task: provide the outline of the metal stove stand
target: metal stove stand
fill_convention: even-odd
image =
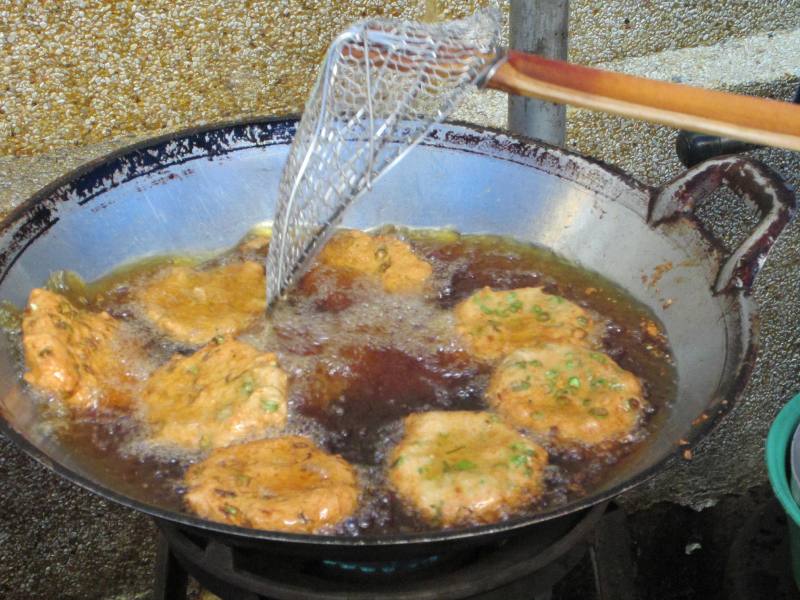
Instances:
[[[189,576],[194,577],[204,588],[227,600],[557,600],[553,588],[577,588],[582,600],[618,600],[635,598],[635,570],[625,512],[603,504],[588,511],[567,534],[544,549],[531,555],[531,541],[523,535],[501,544],[451,556],[419,557],[409,560],[374,563],[342,563],[327,560],[311,561],[247,552],[218,541],[205,539],[196,532],[186,532],[165,523],[158,524],[162,532],[157,569],[155,600],[185,599]],[[579,563],[588,564],[590,573],[572,574]]]

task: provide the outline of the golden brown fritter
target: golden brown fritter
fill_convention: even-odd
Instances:
[[[129,365],[138,350],[134,343],[127,343],[126,336],[120,335],[121,324],[105,312],[96,313],[77,308],[64,296],[37,287],[31,293],[22,320],[23,344],[27,371],[23,378],[33,386],[60,399],[73,409],[80,410],[127,407],[131,399],[131,388],[135,380],[128,372]]]
[[[237,245],[236,250],[242,253],[251,252],[266,256],[271,238],[271,235],[260,232],[256,233],[249,234]]]
[[[245,261],[201,271],[187,266],[172,266],[165,269],[142,287],[134,290],[134,299],[140,306],[146,318],[165,334],[176,341],[192,345],[203,345],[219,335],[232,335],[248,327],[254,319],[263,313],[266,306],[265,275],[263,265],[253,261]]]
[[[341,457],[328,454],[314,446],[311,440],[297,435],[258,441],[213,451],[205,460],[190,467],[184,477],[188,489],[185,500],[190,509],[201,517],[238,526],[267,530],[312,533],[333,525],[354,513],[358,505],[358,484],[354,469]]]
[[[253,261],[260,264],[264,264],[268,251],[271,238],[271,232],[258,229],[250,232],[240,241],[234,249],[232,255],[239,261]]]
[[[317,259],[320,264],[375,278],[381,283],[385,291],[391,293],[421,293],[432,273],[431,265],[417,256],[408,244],[394,237],[387,235],[372,236],[356,230],[347,230],[338,233],[324,246]]]
[[[146,385],[141,398],[144,420],[152,427],[151,441],[158,445],[175,446],[189,450],[202,450],[225,446],[264,435],[269,429],[282,428],[286,421],[288,376],[279,368],[275,354],[260,352],[248,345],[234,340],[211,343],[190,356],[176,355],[153,373]]]
[[[457,330],[473,354],[479,358],[491,361],[500,359],[515,349],[549,341],[570,341],[576,344],[590,346],[595,345],[598,336],[597,325],[590,313],[577,305],[558,296],[545,293],[539,288],[522,288],[506,291],[495,291],[485,287],[457,305],[454,310],[457,321]]]
[[[546,344],[535,348],[518,350],[508,356],[497,368],[492,377],[487,393],[488,402],[504,419],[513,424],[552,438],[557,442],[589,445],[624,439],[637,427],[645,405],[639,380],[631,373],[621,368],[605,354],[570,345],[558,344]]]
[[[436,411],[409,415],[404,421],[404,437],[390,454],[388,480],[398,495],[427,521],[442,526],[493,522],[521,507],[528,506],[541,495],[543,487],[543,471],[548,458],[545,450],[527,439],[489,413],[461,411],[445,412]]]

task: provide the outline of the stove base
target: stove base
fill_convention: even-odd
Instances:
[[[155,600],[185,599],[188,577],[192,576],[206,589],[225,600],[510,600],[550,600],[553,586],[567,574],[585,555],[590,535],[608,507],[603,504],[586,511],[568,533],[539,552],[531,553],[532,539],[522,534],[498,543],[464,552],[424,556],[396,561],[369,562],[318,560],[313,561],[239,548],[158,522],[161,532]]]

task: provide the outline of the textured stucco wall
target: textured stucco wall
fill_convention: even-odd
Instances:
[[[0,116],[0,154],[35,154],[67,144],[80,145],[126,134],[182,126],[247,114],[281,114],[300,111],[328,42],[351,22],[368,16],[419,17],[423,12],[423,2],[367,0],[332,1],[172,0],[119,1],[77,0],[23,0],[0,3]],[[475,2],[463,2],[443,12],[453,16],[473,9]]]
[[[250,2],[243,0],[151,0],[108,2],[93,0],[0,0],[0,208],[3,212],[57,176],[87,160],[157,132],[229,117],[298,111],[329,39],[349,21],[367,15],[420,16],[426,2],[355,0],[348,2]],[[147,519],[109,504],[51,475],[7,442],[0,439],[0,598],[141,598],[150,584],[155,535]],[[800,386],[800,225],[790,225],[764,269],[755,289],[763,320],[763,354],[744,400],[688,464],[678,464],[628,501],[640,507],[659,497],[699,504],[720,494],[740,491],[764,479],[761,454],[766,428],[783,402]],[[800,3],[795,0],[698,0],[691,2],[660,0],[573,0],[571,4],[571,58],[586,63],[621,61],[671,49],[712,45],[727,38],[800,29]],[[674,132],[664,128],[581,111],[569,112],[568,145],[619,166],[653,185],[667,180],[682,170],[673,152]],[[753,216],[728,197],[705,211],[710,221],[731,242],[741,239]],[[458,116],[481,123],[503,126],[505,98],[497,93],[473,97]],[[755,85],[740,85],[737,91],[788,98],[800,79],[800,71]],[[759,155],[796,185],[800,183],[800,169],[795,154],[764,150]],[[450,17],[471,10],[476,2],[439,2]],[[689,60],[683,67],[688,76],[697,66]]]
[[[278,114],[300,110],[328,41],[351,21],[368,16],[420,17],[431,0],[267,1],[241,0],[58,0],[8,0],[0,3],[0,155],[38,154],[65,145],[80,145],[132,133],[148,132],[247,114]],[[674,48],[710,44],[726,37],[744,35],[755,31],[792,29],[800,26],[800,11],[795,0],[697,0],[690,2],[667,0],[572,0],[570,24],[571,59],[590,64]],[[442,0],[433,3],[444,17],[470,13],[480,0]]]

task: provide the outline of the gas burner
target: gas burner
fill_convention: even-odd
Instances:
[[[185,597],[188,576],[195,578],[203,587],[225,600],[507,600],[511,598],[530,600],[548,600],[554,585],[576,565],[586,553],[589,537],[604,514],[608,505],[602,504],[585,511],[560,527],[552,527],[550,539],[544,539],[539,527],[532,532],[522,532],[494,543],[464,550],[437,549],[436,553],[411,555],[404,554],[379,560],[375,556],[346,558],[332,557],[309,558],[277,554],[268,547],[236,545],[235,541],[210,537],[202,530],[181,528],[165,522],[156,522],[162,533],[155,600],[172,600]]]

